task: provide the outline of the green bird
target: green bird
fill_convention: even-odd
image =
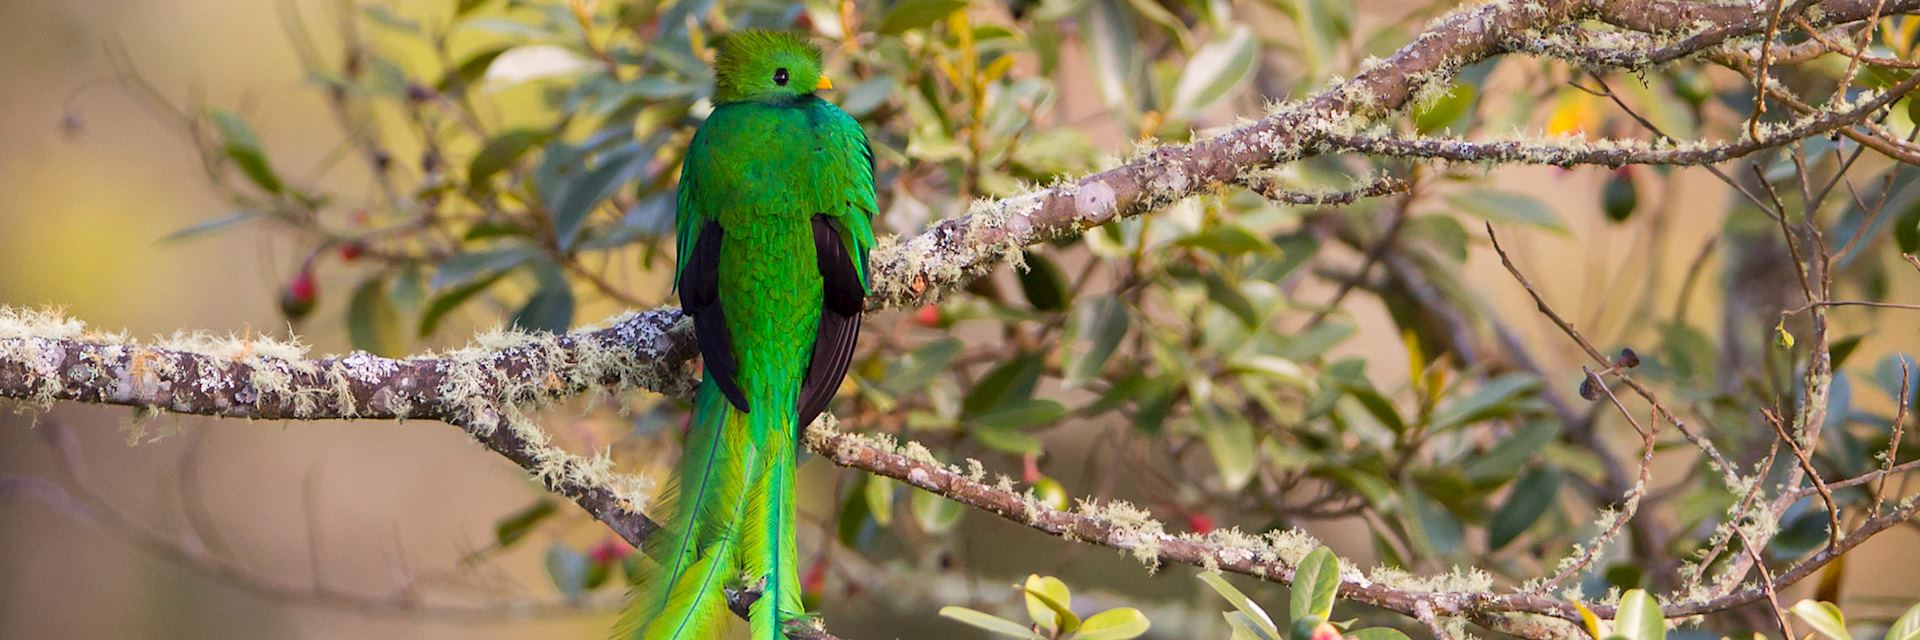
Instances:
[[[857,121],[815,93],[833,86],[823,74],[820,50],[792,33],[744,30],[722,38],[715,64],[714,108],[693,138],[683,164],[678,193],[676,286],[685,312],[692,317],[704,366],[690,429],[670,492],[665,527],[647,542],[647,554],[653,561],[615,632],[618,637],[649,639],[714,638],[724,623],[727,587],[760,588],[761,596],[750,606],[750,624],[755,640],[780,639],[784,623],[803,617],[794,536],[794,476],[799,432],[820,414],[842,382],[852,355],[869,286],[867,256],[874,243],[872,218],[876,211],[872,152]]]

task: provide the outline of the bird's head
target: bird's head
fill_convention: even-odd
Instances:
[[[745,30],[726,35],[719,43],[715,65],[716,85],[714,101],[721,104],[748,101],[779,102],[811,95],[818,90],[831,88],[831,82],[823,75],[820,50],[798,35],[784,32],[760,30]]]

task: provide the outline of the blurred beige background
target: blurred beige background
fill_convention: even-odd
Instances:
[[[303,83],[272,2],[241,0],[6,0],[0,14],[0,305],[58,305],[95,326],[144,336],[191,328],[223,332],[286,332],[273,298],[298,255],[287,237],[250,228],[180,245],[155,242],[170,231],[224,213],[181,131],[109,81],[108,46],[122,47],[152,83],[177,101],[198,90],[209,104],[237,106],[279,159],[298,167],[326,155],[337,136],[317,94]],[[51,417],[78,434],[93,479],[106,499],[162,531],[182,530],[180,461],[198,450],[193,478],[231,556],[248,569],[287,581],[380,595],[401,575],[443,569],[490,538],[495,520],[540,495],[517,470],[441,423],[296,424],[178,419],[185,434],[130,449],[120,432],[127,410],[62,406]],[[278,601],[235,589],[217,577],[149,553],[128,540],[39,502],[0,502],[0,638],[429,638],[603,637],[609,618],[591,615],[513,618],[392,614]],[[1623,252],[1637,237],[1601,223],[1594,194],[1599,174],[1516,168],[1497,173],[1499,181],[1554,202],[1580,239],[1514,231],[1518,257],[1572,316],[1620,326],[1583,287],[1637,284]],[[1911,551],[1920,537],[1906,529],[1877,538],[1851,563],[1849,594],[1919,597],[1920,555]],[[1486,298],[1515,312],[1513,324],[1559,357],[1552,370],[1571,371],[1574,353],[1529,312],[1522,295],[1484,251],[1473,259],[1468,279]],[[1723,190],[1705,176],[1690,176],[1666,261],[1682,264],[1720,223]],[[0,473],[59,478],[55,458],[27,416],[0,415]],[[346,349],[339,320],[352,271],[323,270],[321,307],[302,336],[320,352]],[[1856,358],[1920,348],[1912,327],[1883,327]],[[535,596],[551,593],[534,559],[491,579]],[[1364,335],[1394,336],[1384,312],[1369,299],[1352,305]],[[1396,356],[1379,358],[1372,373],[1390,379],[1406,375],[1396,339],[1358,341]],[[1366,558],[1364,536],[1329,539],[1343,556]],[[1131,562],[1119,561],[1109,573],[1118,582],[1148,580]],[[1894,289],[1916,297],[1911,273],[1901,274]],[[886,637],[879,629],[841,628],[856,637]],[[301,2],[301,9],[323,15],[332,2]],[[587,307],[576,319],[592,322],[607,310]],[[593,540],[598,531],[561,531],[571,539]],[[930,621],[934,606],[901,615]],[[859,614],[868,603],[831,604]],[[1705,320],[1717,311],[1702,304],[1693,311]],[[1191,592],[1187,582],[1156,591]]]

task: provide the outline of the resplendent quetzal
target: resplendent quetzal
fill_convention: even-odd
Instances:
[[[727,611],[725,588],[759,588],[762,594],[749,611],[753,639],[780,639],[783,623],[803,616],[794,537],[794,476],[799,432],[823,410],[844,378],[853,351],[867,292],[867,255],[874,242],[871,224],[876,208],[871,150],[857,121],[815,93],[832,85],[822,73],[821,51],[794,34],[745,30],[724,37],[717,48],[714,108],[690,142],[679,183],[677,222],[677,287],[684,309],[693,319],[705,373],[697,391],[692,420],[667,507],[665,526],[645,546],[652,563],[615,632],[622,637],[650,639],[704,639],[718,635]]]

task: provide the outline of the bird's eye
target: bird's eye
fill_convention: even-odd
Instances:
[[[789,81],[789,71],[785,68],[779,68],[774,72],[773,79],[778,86],[786,86]]]

